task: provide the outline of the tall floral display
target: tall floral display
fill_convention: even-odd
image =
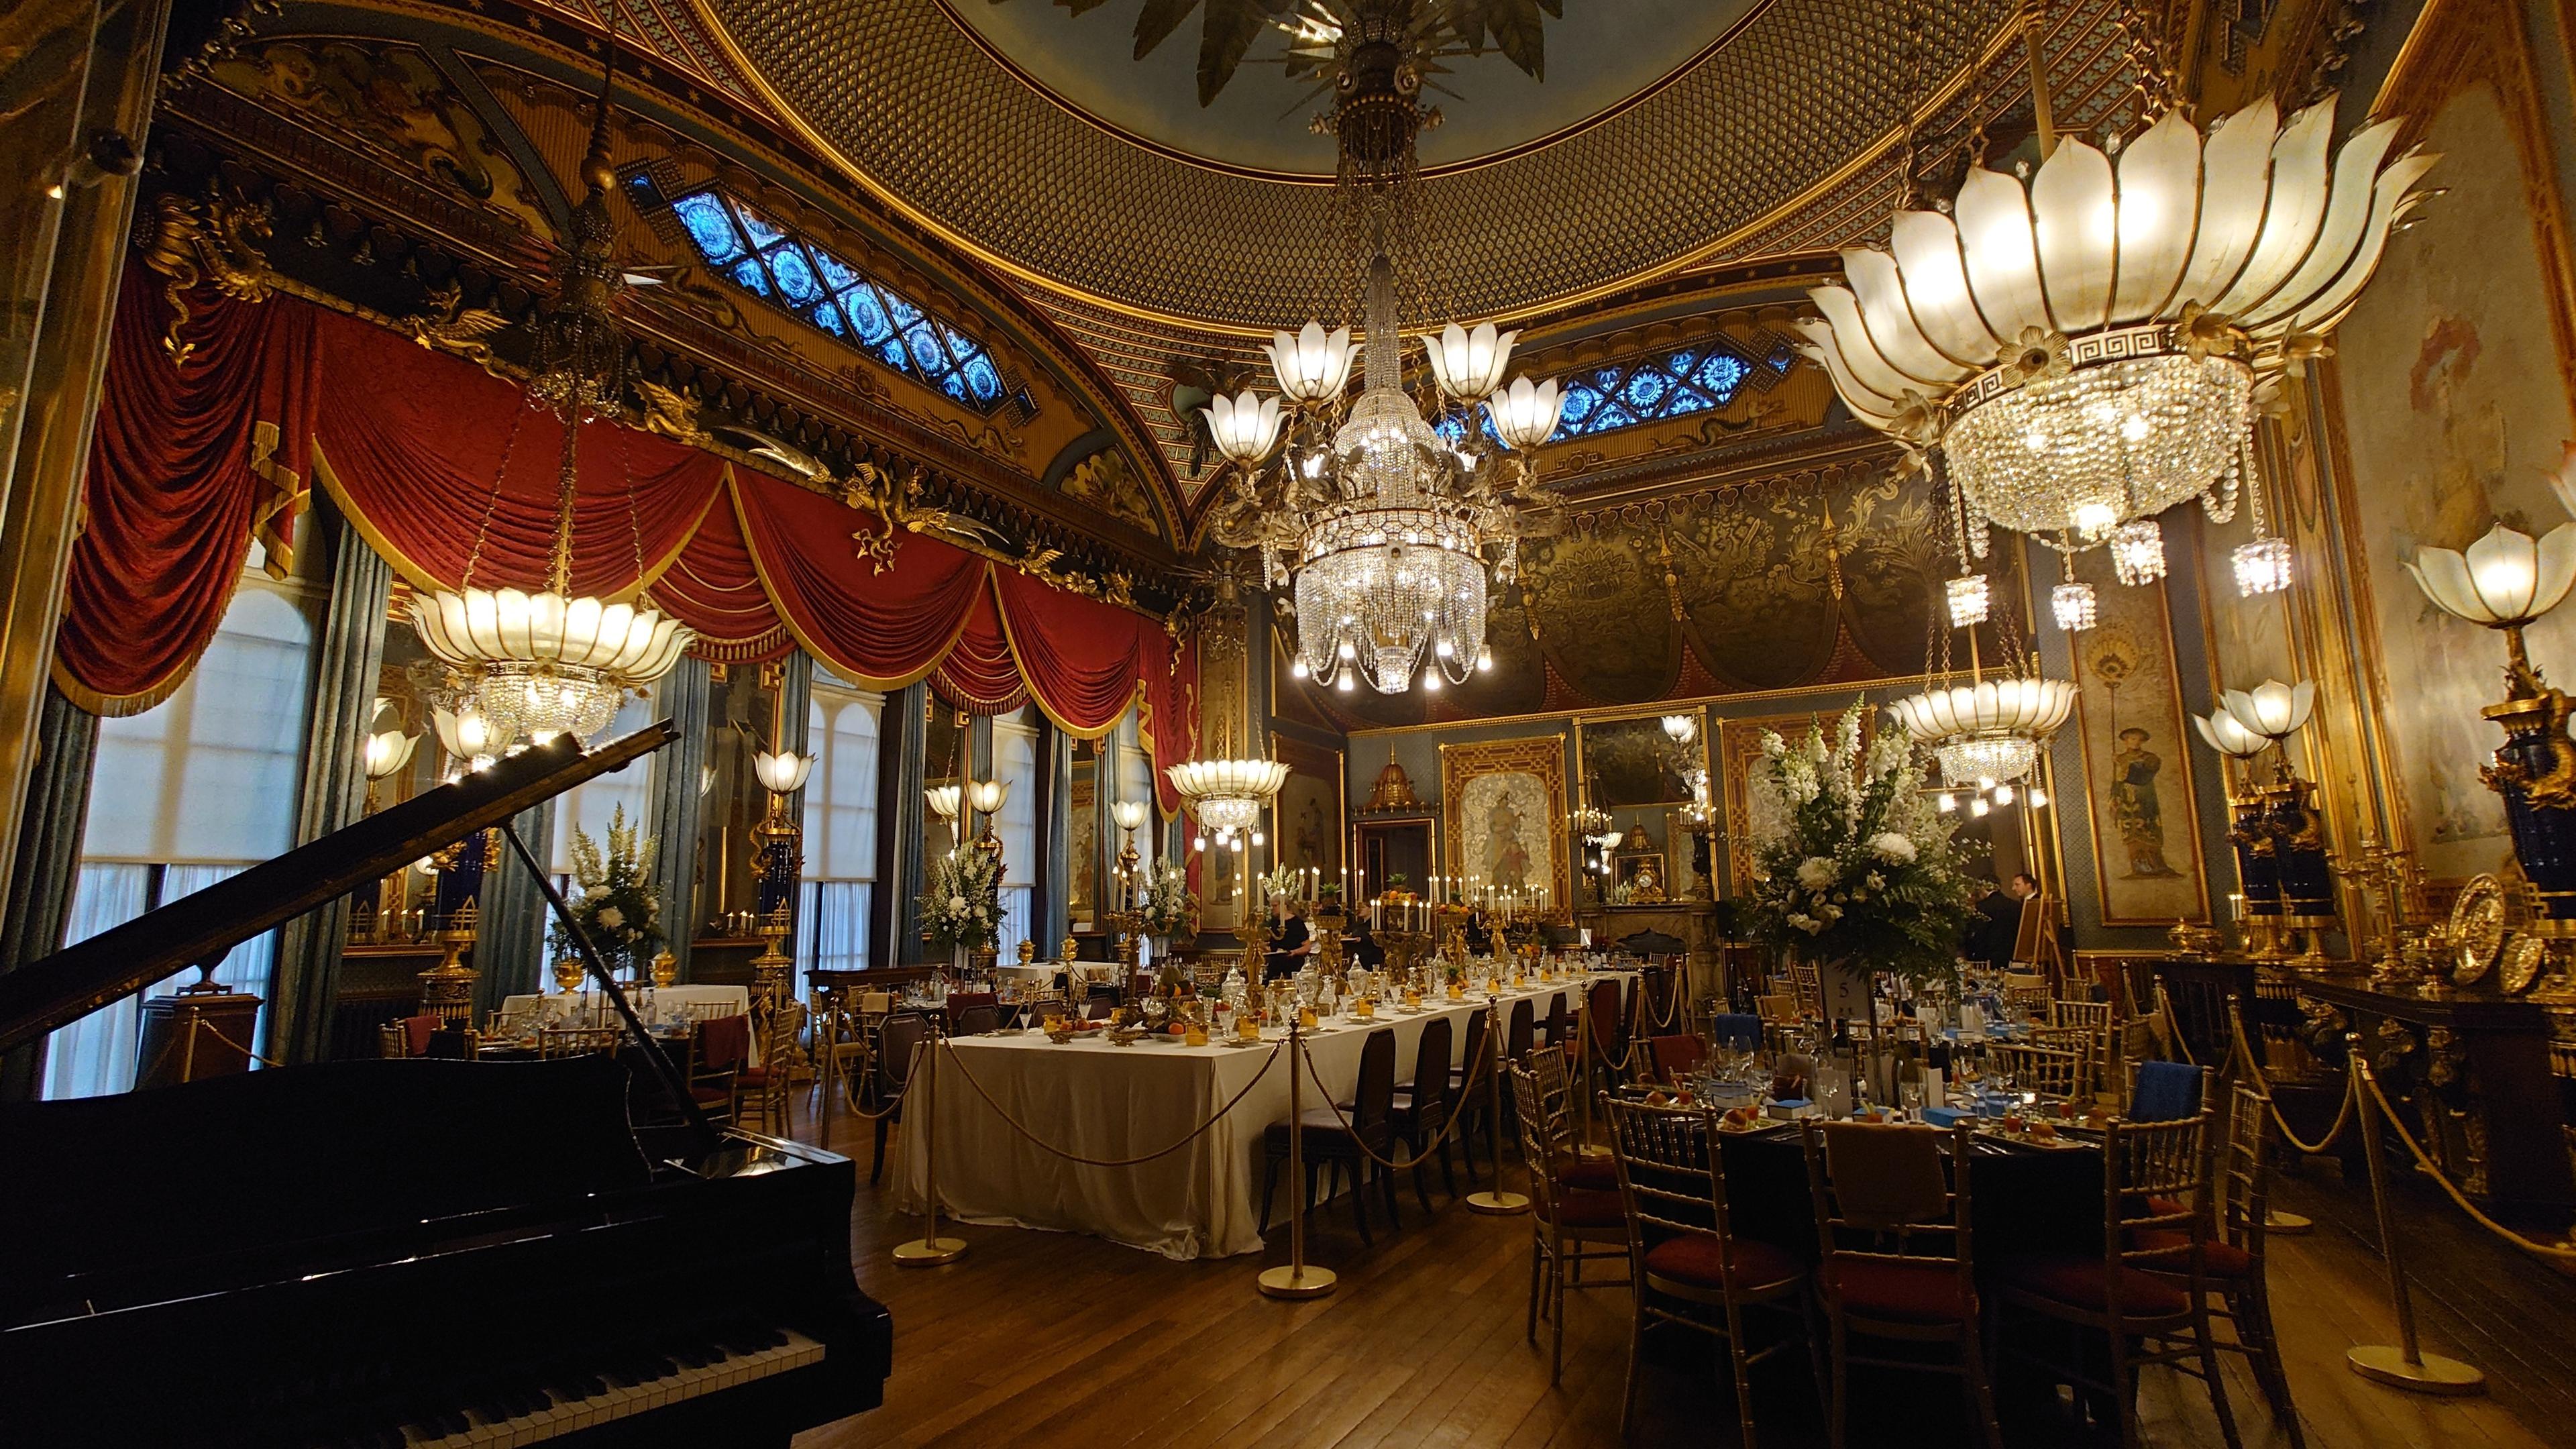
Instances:
[[[1756,867],[1744,919],[1753,937],[1850,976],[1884,971],[1915,987],[1953,979],[1963,929],[1972,913],[1963,865],[1969,849],[1952,839],[1953,819],[1938,810],[1902,731],[1880,730],[1864,749],[1859,705],[1841,715],[1831,740],[1816,726],[1794,747],[1775,733],[1765,733],[1753,788],[1773,796],[1775,827],[1751,842]]]
[[[968,847],[952,850],[929,860],[925,890],[918,907],[925,943],[942,950],[973,950],[993,943],[1000,919],[998,896],[1000,861],[996,854]]]
[[[1201,901],[1187,887],[1185,872],[1177,861],[1166,858],[1155,863],[1148,878],[1137,908],[1147,935],[1159,942],[1176,935],[1196,933]]]
[[[664,944],[659,922],[659,901],[651,886],[658,843],[651,838],[640,838],[626,821],[621,804],[612,815],[605,850],[575,824],[571,836],[572,875],[579,893],[571,903],[572,914],[613,971],[636,976],[648,968]],[[576,954],[571,940],[559,922],[549,928],[549,946],[558,957]]]

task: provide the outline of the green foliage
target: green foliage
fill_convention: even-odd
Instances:
[[[1000,918],[998,895],[1000,869],[998,856],[966,844],[930,859],[918,912],[924,940],[935,948],[980,948],[995,941]]]

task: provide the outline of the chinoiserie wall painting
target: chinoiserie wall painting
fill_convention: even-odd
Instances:
[[[1275,843],[1269,859],[1278,864],[1317,872],[1318,884],[1339,884],[1344,863],[1343,834],[1346,763],[1343,754],[1273,732],[1271,736],[1271,757],[1291,767],[1274,808]]]
[[[1534,738],[1441,746],[1441,800],[1445,816],[1446,866],[1442,873],[1500,890],[1545,893],[1548,900],[1564,900],[1567,876],[1567,843],[1565,833],[1564,736],[1552,735]]]
[[[2504,697],[2502,641],[2435,608],[2402,567],[2418,546],[2465,547],[2499,520],[2537,536],[2568,518],[2546,485],[2576,430],[2570,407],[2570,281],[2560,200],[2548,173],[2518,13],[2500,4],[2439,6],[2379,107],[2430,118],[2422,144],[2443,155],[2430,180],[2448,190],[2421,207],[2415,226],[2391,241],[2374,281],[2338,334],[2332,375],[2339,388],[2351,511],[2364,565],[2356,584],[2372,634],[2363,641],[2383,730],[2391,821],[2428,876],[2440,882],[2503,868],[2511,857],[2503,812],[2478,769],[2501,735],[2477,710]],[[2576,611],[2562,609],[2528,631],[2532,660],[2562,686],[2576,679]]]
[[[2132,586],[2117,583],[2106,553],[2096,550],[2079,555],[2075,574],[2098,592],[2099,612],[2095,628],[2071,636],[2078,692],[2077,714],[2103,925],[2160,925],[2209,919],[2195,804],[2190,727],[2185,720],[2164,581]]]

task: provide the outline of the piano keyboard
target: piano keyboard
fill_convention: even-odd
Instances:
[[[585,1374],[496,1391],[479,1404],[450,1409],[415,1422],[346,1442],[345,1449],[496,1449],[540,1443],[822,1362],[825,1345],[791,1329],[752,1329],[676,1350],[643,1352],[604,1364]]]

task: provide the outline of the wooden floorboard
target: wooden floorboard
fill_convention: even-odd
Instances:
[[[861,1288],[890,1307],[896,1328],[895,1368],[881,1409],[800,1436],[799,1449],[1056,1444],[1151,1449],[1615,1449],[1628,1352],[1629,1295],[1618,1287],[1568,1293],[1563,1381],[1548,1384],[1548,1324],[1526,1342],[1527,1220],[1476,1216],[1435,1190],[1429,1219],[1406,1192],[1404,1226],[1362,1248],[1343,1202],[1315,1213],[1310,1256],[1344,1275],[1335,1295],[1297,1305],[1260,1298],[1252,1281],[1262,1264],[1286,1261],[1284,1218],[1263,1257],[1181,1263],[1082,1236],[971,1226],[948,1229],[971,1245],[960,1262],[929,1270],[896,1268],[889,1251],[921,1228],[863,1180],[851,1228]],[[2351,1345],[2394,1341],[2370,1203],[2329,1161],[2282,1180],[2276,1200],[2318,1220],[2313,1235],[2272,1241],[2273,1297],[2306,1442],[2315,1449],[2525,1449],[2576,1445],[2576,1282],[2494,1241],[2419,1181],[2398,1187],[2419,1324],[2426,1347],[2479,1363],[2494,1384],[2489,1396],[2451,1401],[2413,1396],[2359,1379],[2343,1363]],[[1633,1435],[1635,1449],[1736,1444],[1736,1404],[1712,1342],[1673,1331],[1649,1338]],[[1851,1443],[1943,1449],[1975,1443],[1954,1380],[1886,1372],[1857,1380]],[[1824,1425],[1802,1354],[1794,1350],[1754,1369],[1753,1400],[1764,1449],[1823,1445]],[[2178,1447],[2222,1442],[2199,1382],[2151,1369],[2140,1391],[2149,1444]],[[2226,1355],[2224,1374],[2247,1449],[2288,1446],[2239,1356]],[[2038,1446],[2100,1443],[2048,1404],[2023,1400],[2006,1411],[2007,1442]],[[839,1117],[798,1133],[867,1161],[868,1134]]]

